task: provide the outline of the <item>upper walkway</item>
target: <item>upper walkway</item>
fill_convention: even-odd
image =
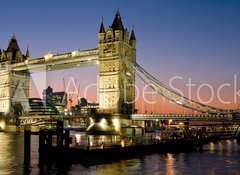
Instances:
[[[50,53],[49,53],[43,57],[29,60],[27,60],[24,62],[16,63],[11,65],[11,69],[15,71],[19,71],[28,70],[32,73],[40,72],[44,72],[48,71],[65,69],[72,68],[74,68],[84,66],[90,66],[97,65],[99,62],[98,49],[89,49],[91,50],[76,51],[68,53],[54,55]]]

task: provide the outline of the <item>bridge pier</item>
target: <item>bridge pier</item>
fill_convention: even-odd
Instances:
[[[201,153],[203,150],[203,144],[199,144],[198,147],[198,149]]]
[[[240,144],[240,132],[237,136],[237,143]]]
[[[31,151],[31,131],[27,130],[25,130],[24,133],[24,163],[25,167],[29,167],[30,165],[30,159],[31,153],[30,155]]]

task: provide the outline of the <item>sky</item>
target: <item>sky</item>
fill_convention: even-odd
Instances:
[[[175,89],[182,92],[185,96],[193,98],[195,100],[205,102],[210,105],[227,109],[232,108],[238,108],[240,103],[240,73],[239,69],[240,63],[240,1],[236,0],[216,0],[212,1],[208,0],[153,0],[149,1],[145,0],[117,1],[107,0],[103,1],[95,0],[88,1],[70,0],[43,0],[39,1],[25,0],[20,1],[9,0],[1,2],[0,17],[0,49],[6,49],[13,34],[15,35],[24,54],[28,45],[30,50],[31,59],[42,57],[49,52],[55,54],[95,48],[98,48],[98,33],[101,19],[103,16],[105,28],[111,25],[117,10],[119,7],[124,27],[131,31],[134,25],[137,42],[137,62],[160,81],[168,85],[172,84]],[[71,78],[77,79],[77,84],[80,85],[80,93],[75,98],[84,96],[84,91],[88,85],[97,83],[98,67],[86,67],[67,70],[48,72],[46,78],[47,82],[45,86],[50,85],[57,91],[63,91],[63,77],[65,81],[67,85]],[[153,95],[147,98],[158,100],[154,105],[143,104],[141,98],[137,101],[137,108],[142,112],[151,111],[158,113],[185,112],[185,110],[167,102],[163,102],[161,96]],[[97,86],[89,88],[89,95],[87,98],[92,102],[97,102]],[[36,88],[32,82],[31,86],[30,97],[41,96],[36,94]],[[190,92],[187,85],[190,79],[194,85]],[[144,86],[138,79],[137,84],[140,89]],[[44,89],[44,84],[40,88]],[[226,104],[222,102],[230,102]]]

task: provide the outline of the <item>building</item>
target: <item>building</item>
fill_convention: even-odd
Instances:
[[[118,10],[113,21],[112,25],[108,27],[106,31],[102,20],[100,27],[98,35],[99,44],[99,79],[100,77],[99,86],[99,95],[100,99],[99,103],[99,107],[102,113],[130,114],[134,113],[135,105],[135,73],[129,71],[122,59],[122,56],[134,64],[136,63],[136,38],[133,29],[129,38],[129,31],[124,27],[122,22],[119,10]]]
[[[53,90],[49,85],[48,88],[43,90],[42,94],[43,96],[43,102],[51,104],[58,110],[60,114],[63,114],[64,113],[64,109],[66,109],[67,105],[67,93],[62,91],[63,92],[53,92]]]
[[[99,104],[97,103],[88,103],[88,105],[84,106],[80,106],[80,113],[83,114],[87,114],[96,113],[96,112],[99,108]]]
[[[79,101],[80,106],[87,106],[88,104],[88,103],[87,99],[83,97],[83,99],[82,97]]]
[[[86,98],[80,98],[79,100],[79,104],[71,108],[71,111],[73,116],[76,115],[85,115],[95,113],[99,110],[99,104],[94,102],[93,103],[89,103]]]
[[[56,107],[54,106],[50,103],[45,103],[42,99],[38,98],[30,98],[29,101],[30,108],[29,115],[59,115],[59,113],[58,109],[54,108]]]
[[[17,117],[23,114],[28,114],[29,108],[28,98],[29,96],[29,80],[30,78],[28,70],[20,71],[19,72],[11,70],[11,64],[24,62],[26,63],[30,58],[30,53],[28,48],[25,55],[23,55],[15,37],[16,36],[13,36],[9,43],[7,50],[1,50],[0,48],[0,76],[1,74],[0,83],[0,116],[11,117]]]

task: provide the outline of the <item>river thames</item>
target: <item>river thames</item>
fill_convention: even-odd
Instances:
[[[31,155],[31,163],[29,171],[24,171],[23,150],[23,133],[0,133],[0,175],[41,174],[69,174],[73,175],[82,174],[102,175],[129,174],[144,174],[148,175],[159,174],[166,174],[170,175],[179,174],[206,174],[217,175],[221,174],[228,175],[240,174],[240,145],[234,140],[229,140],[205,145],[202,152],[192,151],[185,153],[176,153],[154,154],[143,156],[141,158],[137,158],[104,164],[91,166],[86,166],[79,164],[69,164],[53,165],[43,166],[43,168],[39,168],[38,163],[38,136],[32,136]]]

